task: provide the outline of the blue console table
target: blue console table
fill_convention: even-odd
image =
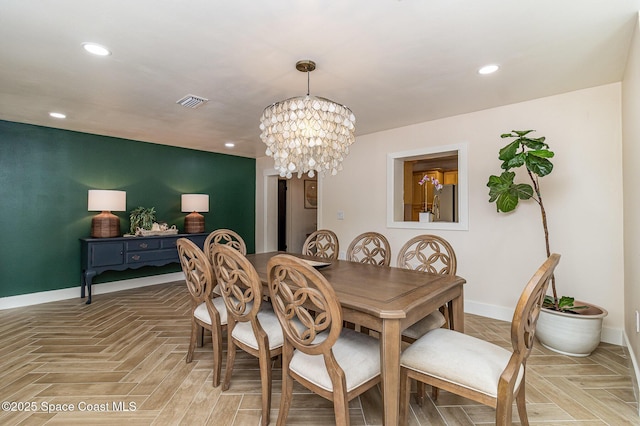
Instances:
[[[109,270],[121,271],[128,269],[136,269],[145,266],[162,266],[172,263],[179,263],[176,243],[179,238],[188,238],[202,249],[208,233],[197,233],[193,234],[177,234],[165,236],[131,237],[101,238],[81,238],[81,256],[82,271],[81,298],[85,298],[85,287],[88,295],[86,303],[91,304],[91,291],[92,281],[95,276]]]

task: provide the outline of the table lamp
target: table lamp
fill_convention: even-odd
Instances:
[[[120,219],[110,211],[126,211],[126,192],[114,190],[88,190],[88,211],[100,211],[102,212],[92,218],[91,231],[91,237],[98,238],[116,237],[120,236]]]
[[[181,194],[181,212],[191,212],[185,217],[184,226],[185,233],[201,233],[205,232],[205,221],[204,216],[199,213],[202,212],[209,212],[209,194]]]

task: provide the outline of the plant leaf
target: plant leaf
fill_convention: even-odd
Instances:
[[[519,140],[515,140],[504,147],[499,151],[499,159],[503,161],[508,161],[513,158],[516,154],[520,144]]]
[[[532,156],[528,155],[525,160],[526,166],[532,172],[541,177],[545,176],[552,172],[553,168],[553,165],[548,159],[537,156]]]
[[[532,197],[534,192],[532,187],[528,184],[517,184],[512,187],[519,199],[526,200]]]
[[[515,173],[505,171],[499,176],[491,175],[487,184],[489,188],[489,202],[496,202],[496,207],[498,212],[510,212],[516,208],[520,199],[525,200],[533,197],[533,188],[527,184],[514,184]]]
[[[538,138],[521,138],[521,141],[522,145],[532,150],[539,150],[544,148],[548,148],[548,145],[543,141],[545,141],[545,137],[542,137]]]
[[[504,162],[501,166],[504,170],[510,170],[510,169],[519,167],[525,164],[526,158],[527,156],[525,152],[521,152],[510,159]]]
[[[500,177],[493,175],[491,175],[487,184],[490,189],[489,193],[490,197],[489,202],[494,202],[501,193],[501,189],[504,185]]]
[[[503,192],[498,195],[496,203],[497,210],[506,213],[512,211],[517,207],[518,203],[518,196],[513,194],[509,192]]]
[[[512,133],[515,133],[518,137],[522,137],[527,135],[529,133],[535,130],[526,130],[520,131],[516,130],[512,130]]]
[[[574,301],[575,299],[572,297],[562,296],[559,301],[558,303],[558,307],[562,310],[569,309],[573,307]]]
[[[538,150],[532,150],[528,152],[528,155],[532,155],[537,157],[546,158],[550,158],[554,157],[555,153],[546,149],[540,149]]]

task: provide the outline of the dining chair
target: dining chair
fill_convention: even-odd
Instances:
[[[407,348],[401,355],[400,424],[405,425],[407,421],[410,389],[409,379],[414,379],[472,400],[496,409],[495,425],[510,425],[512,421],[512,406],[515,398],[521,424],[528,425],[525,396],[526,363],[534,344],[535,327],[548,285],[560,258],[560,254],[552,254],[534,274],[525,287],[516,305],[511,326],[512,351],[486,341],[455,331],[441,328],[430,331]],[[424,402],[419,398],[418,405]]]
[[[303,260],[286,254],[273,256],[268,262],[267,269],[269,291],[275,312],[284,332],[285,338],[282,354],[282,393],[277,425],[282,426],[286,423],[293,396],[293,380],[321,396],[333,402],[336,424],[349,425],[349,401],[379,383],[381,379],[380,351],[379,341],[373,337],[343,327],[342,309],[333,287],[320,273]],[[301,322],[303,329],[297,327]]]
[[[425,234],[414,237],[405,243],[399,251],[397,259],[397,267],[438,274],[456,275],[457,262],[455,253],[450,243],[443,238],[438,236]],[[403,339],[411,343],[432,329],[439,328],[449,323],[449,312],[446,306],[440,311],[435,311],[431,313],[426,317],[406,329],[403,333]]]
[[[272,358],[281,354],[284,339],[282,329],[269,303],[262,300],[262,283],[252,264],[238,251],[226,245],[215,245],[212,249],[213,268],[220,288],[228,316],[227,335],[227,361],[224,380],[222,388],[224,392],[229,389],[235,360],[236,347],[259,359],[261,381],[262,409],[261,425],[268,425],[270,418],[271,392],[272,388]]]
[[[222,330],[227,324],[227,311],[222,298],[213,296],[212,292],[215,282],[213,270],[209,260],[202,250],[194,243],[186,238],[178,238],[177,243],[177,249],[187,288],[191,296],[191,335],[186,359],[187,363],[192,363],[196,340],[199,346],[203,346],[203,335],[205,329],[209,330],[212,336],[213,356],[213,387],[219,387],[222,361]]]
[[[229,229],[217,229],[210,233],[205,240],[204,247],[204,251],[208,259],[212,262],[212,250],[214,246],[220,244],[227,245],[237,250],[245,256],[247,252],[245,243],[241,236],[235,232]],[[213,287],[212,293],[219,296],[221,293],[217,284]]]
[[[337,259],[339,254],[339,242],[337,236],[333,231],[325,229],[321,229],[315,231],[307,237],[303,245],[302,254],[307,255],[330,259],[333,260]]]
[[[450,243],[443,238],[438,236],[425,234],[414,237],[405,243],[400,250],[397,259],[397,267],[439,274],[446,274],[455,275],[457,266],[457,262],[455,253]]]
[[[355,237],[351,242],[346,251],[346,260],[359,263],[383,266],[389,266],[391,258],[391,250],[389,242],[385,236],[376,232],[365,232]],[[360,326],[360,331],[368,335],[370,331],[367,327]],[[344,325],[350,328],[355,328],[355,324],[347,323]]]
[[[346,255],[346,259],[350,261],[368,264],[384,266],[389,266],[391,258],[391,250],[389,242],[385,236],[376,232],[365,232],[355,237],[347,248]]]
[[[229,229],[217,229],[210,233],[205,240],[204,249],[208,257],[211,258],[211,251],[214,244],[221,244],[228,245],[237,250],[244,255],[247,253],[246,244],[240,235]]]
[[[450,243],[443,238],[435,235],[425,234],[412,238],[403,245],[398,254],[397,261],[397,267],[431,273],[456,275],[457,261],[455,253]],[[447,304],[438,310],[432,312],[403,331],[402,338],[403,342],[412,343],[430,331],[450,324],[450,311]],[[425,390],[423,383],[417,381],[417,394],[419,399],[424,399]],[[432,391],[433,398],[437,398],[438,388],[433,386]]]

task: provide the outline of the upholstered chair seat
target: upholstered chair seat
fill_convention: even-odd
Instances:
[[[345,372],[346,390],[348,392],[380,375],[380,348],[378,340],[345,327],[333,347],[333,354],[337,362]],[[289,367],[291,371],[315,385],[333,393],[333,386],[322,355],[310,355],[298,350],[294,350]],[[328,333],[322,333],[316,337],[313,344],[317,344],[327,339]]]
[[[444,315],[439,311],[434,311],[426,317],[404,330],[402,334],[404,339],[410,341],[414,341],[428,332],[435,329],[440,328],[445,325],[446,321]]]
[[[227,314],[226,307],[224,301],[221,297],[216,297],[211,300],[213,305],[218,311],[220,319],[220,325],[227,325]],[[197,306],[193,313],[194,317],[207,324],[211,325],[212,323],[206,304],[203,302]]]
[[[498,382],[512,355],[512,352],[489,342],[457,332],[440,328],[432,331],[408,347],[403,353],[401,359],[401,365],[406,368],[423,372],[432,376],[441,378],[459,386],[485,394],[493,398],[497,397]],[[515,388],[518,388],[524,373],[524,366],[520,365],[518,374],[515,380]]]
[[[262,301],[260,310],[257,314],[257,319],[262,328],[269,338],[269,349],[272,350],[282,347],[284,340],[282,329],[270,303]],[[232,331],[232,337],[257,351],[260,349],[250,322],[238,322]]]

